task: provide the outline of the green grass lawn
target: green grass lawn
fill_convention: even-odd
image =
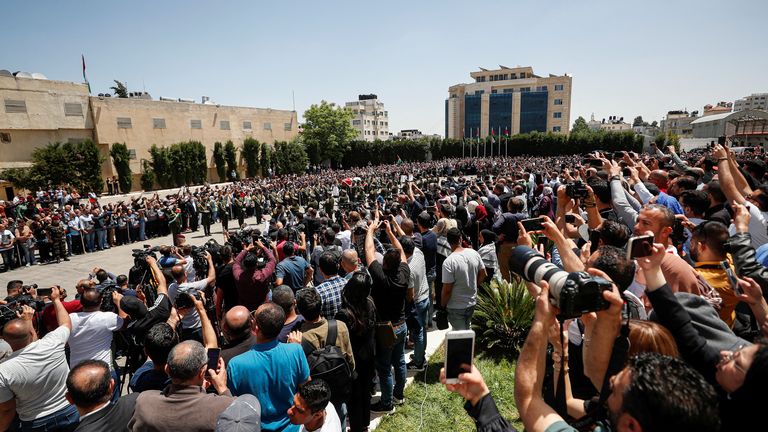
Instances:
[[[398,408],[396,412],[383,418],[376,431],[387,432],[428,431],[449,431],[454,432],[475,431],[474,421],[469,417],[463,407],[464,401],[460,395],[448,392],[439,381],[439,373],[444,361],[444,348],[440,347],[432,356],[424,373],[417,374],[413,383],[405,391],[406,403]],[[514,401],[513,389],[514,381],[515,363],[508,360],[481,353],[475,356],[475,364],[481,372],[494,398],[502,416],[512,423],[519,430],[523,429]]]

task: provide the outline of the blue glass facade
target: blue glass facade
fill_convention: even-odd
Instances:
[[[496,136],[502,135],[506,131],[511,132],[512,128],[512,105],[513,95],[510,93],[505,93],[499,94],[490,94],[489,105],[489,118],[488,129],[489,133],[493,130]]]
[[[464,137],[466,138],[478,136],[481,125],[481,95],[472,95],[466,94],[464,102]]]
[[[547,113],[548,91],[537,91],[535,92],[521,92],[520,127],[520,132],[525,133],[534,131],[547,132]]]

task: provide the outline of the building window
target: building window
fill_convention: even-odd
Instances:
[[[553,112],[553,118],[559,119],[562,118],[562,112]]]
[[[292,129],[292,123],[284,123],[284,131],[291,131]]]
[[[492,89],[494,90],[491,90],[491,94],[497,94],[497,90],[496,89]]]
[[[557,91],[562,91],[564,89],[564,85],[560,84],[556,84],[554,87],[554,90]]]
[[[190,120],[190,125],[191,129],[202,129],[202,125],[201,120]]]
[[[361,121],[359,120],[353,120],[352,123],[354,125],[360,125],[361,123]]]
[[[562,105],[563,103],[562,99],[554,99],[554,105]]]
[[[0,132],[0,142],[4,143],[5,144],[11,143],[11,137],[10,133],[6,132]]]
[[[129,158],[130,160],[134,160],[137,158],[136,154],[136,150],[134,149],[128,149],[129,154]]]
[[[164,118],[153,118],[153,128],[156,129],[165,129],[166,127],[166,123]]]
[[[230,130],[230,122],[228,121],[220,121],[220,129],[223,130]]]
[[[561,132],[561,126],[553,126],[552,131],[555,132]]]
[[[520,92],[530,92],[531,90],[531,88],[529,87],[522,87],[521,89],[520,87]]]
[[[503,89],[503,93],[507,94],[509,93],[513,93],[514,89],[510,88],[505,88],[507,89]]]
[[[384,116],[387,117],[388,115],[388,111],[384,111]]]
[[[548,90],[547,86],[537,86],[536,91],[546,91]]]
[[[358,110],[356,108],[354,111],[353,109],[353,114],[358,114]]]
[[[65,103],[64,108],[65,116],[72,116],[83,117],[83,109],[82,104],[78,103]]]
[[[128,129],[132,128],[132,122],[131,118],[119,117],[115,120],[117,120],[117,128],[120,129]]]
[[[5,107],[6,113],[27,113],[26,101],[22,100],[17,100],[5,99]]]
[[[251,130],[252,128],[252,122],[250,121],[243,121],[243,126],[242,126],[244,130]]]
[[[482,90],[477,90],[476,92],[475,90],[475,95],[481,95],[485,92]]]
[[[263,124],[263,129],[266,130],[272,130],[271,123],[268,122]]]

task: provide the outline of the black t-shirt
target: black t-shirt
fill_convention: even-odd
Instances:
[[[410,269],[406,263],[400,263],[395,273],[385,273],[382,265],[375,261],[367,268],[370,274],[373,282],[371,295],[375,304],[379,321],[391,321],[393,324],[405,320],[405,298],[410,276]]]
[[[238,304],[238,294],[232,269],[233,263],[230,263],[219,266],[216,270],[216,287],[220,288],[223,292],[223,309],[226,310],[230,309]]]
[[[426,269],[428,274],[436,270],[437,238],[436,234],[430,230],[426,230],[421,236],[421,249],[424,255]]]
[[[172,306],[167,294],[159,294],[153,306],[149,308],[148,312],[144,317],[129,324],[128,329],[136,336],[138,340],[143,342],[144,337],[151,327],[158,323],[165,322],[169,318]]]

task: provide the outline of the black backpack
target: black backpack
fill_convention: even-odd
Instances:
[[[337,334],[337,322],[333,319],[328,319],[328,332],[325,345],[317,350],[310,344],[306,340],[302,340],[302,347],[307,358],[311,379],[322,379],[331,387],[332,400],[345,400],[349,394],[353,380],[356,378],[356,373],[350,366],[340,348],[335,345]]]

